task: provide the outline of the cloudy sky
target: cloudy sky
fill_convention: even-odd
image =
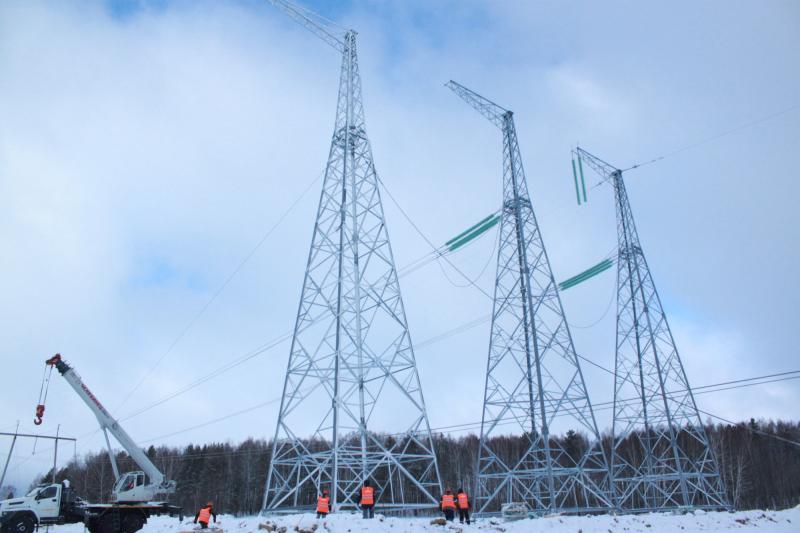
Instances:
[[[60,351],[140,444],[180,444],[271,436],[289,348],[284,342],[154,407],[155,403],[292,330],[334,114],[339,60],[335,52],[263,1],[7,1],[0,3],[0,272],[0,431],[30,430],[45,358]],[[592,188],[587,206],[575,205],[569,151],[577,143],[620,167],[681,151],[625,175],[639,231],[692,385],[698,386],[798,369],[797,318],[800,222],[796,157],[800,146],[800,6],[795,1],[674,3],[662,6],[622,2],[383,1],[328,3],[319,0],[305,4],[358,31],[367,124],[379,175],[411,219],[437,244],[498,208],[501,191],[501,139],[496,129],[442,86],[451,77],[515,112],[520,144],[536,211],[556,277],[563,280],[600,260],[616,245],[613,199],[609,187]],[[432,427],[479,421],[489,328],[485,323],[431,344],[425,341],[488,314],[489,301],[445,264],[434,263],[400,279]],[[562,296],[579,353],[603,366],[614,365],[614,277],[610,271]],[[697,396],[701,409],[729,419],[797,418],[797,380]],[[93,416],[60,378],[53,378],[42,432],[78,436],[77,453],[101,448]],[[396,259],[401,267],[431,251],[395,205],[384,204]],[[488,291],[493,282],[493,233],[453,257],[458,267]],[[25,441],[15,449],[9,480],[23,487],[53,459],[46,444]],[[612,384],[604,372],[586,366],[587,384],[594,403],[611,400]],[[609,427],[609,411],[597,411],[600,428]]]

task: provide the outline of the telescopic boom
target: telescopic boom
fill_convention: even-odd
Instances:
[[[143,472],[129,472],[120,477],[114,456],[109,446],[109,452],[117,481],[113,491],[116,501],[144,501],[152,499],[158,494],[175,492],[175,481],[165,481],[165,477],[144,452],[110,414],[86,385],[74,369],[63,361],[59,353],[46,361],[47,365],[54,366],[88,407],[92,410],[106,436],[106,440],[109,445],[106,431],[111,433]],[[144,477],[144,473],[149,479],[149,484]]]

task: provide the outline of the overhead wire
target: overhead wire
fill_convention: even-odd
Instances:
[[[138,381],[117,406],[115,411],[119,410],[141,386],[186,335],[217,299],[242,269],[253,257],[270,236],[282,223],[324,174],[324,169],[311,181],[301,193],[278,218],[274,224],[264,233],[254,247],[249,251],[200,309],[189,321],[173,340],[165,351]]]
[[[434,245],[430,238],[423,232],[402,207],[383,181],[378,178],[378,180],[387,195],[406,220],[431,248],[433,250],[421,258],[410,264],[416,266],[418,262],[427,260],[431,257],[438,259],[439,248]],[[436,337],[437,340],[430,339],[417,345],[418,350],[421,346],[433,343],[486,322],[488,317],[481,317]],[[478,285],[446,257],[444,258],[463,278],[469,282],[468,286],[472,286],[481,292],[488,298],[493,298],[489,294]],[[575,354],[581,359],[604,371],[613,375],[613,371],[579,354]],[[248,360],[263,351],[257,351],[248,356]],[[155,405],[136,412],[133,416],[151,408]],[[171,398],[166,398],[158,403],[163,403]],[[267,403],[274,403],[274,399]],[[259,408],[254,407],[249,410]],[[234,365],[241,363],[234,363]]]
[[[477,275],[473,278],[468,279],[468,284],[459,284],[453,281],[447,273],[440,260],[437,262],[443,275],[451,285],[457,288],[465,288],[473,285],[477,285],[477,282],[483,275],[495,256],[496,251],[500,236],[498,232],[491,251],[486,262]]]
[[[142,444],[184,433],[213,424],[226,419],[248,413],[281,400],[279,397],[232,413],[177,431],[138,442]],[[157,459],[170,459],[189,460],[197,458],[224,457],[255,454],[254,450],[242,450],[238,451],[201,453],[194,453],[189,456],[184,454],[176,455],[158,455]],[[432,427],[430,431],[439,432],[450,430],[450,433],[455,432],[468,431],[480,428],[482,424],[479,420],[462,423],[436,427]],[[800,375],[789,378],[772,380],[754,383],[748,383],[738,386],[719,389],[705,390],[697,394],[704,394],[767,384],[779,381],[800,379]],[[800,442],[790,440],[775,434],[753,428],[748,425],[747,429],[764,436],[776,439],[791,445],[800,446]],[[696,389],[705,389],[729,383],[739,383],[763,379],[770,376],[761,376],[702,386]],[[734,426],[745,424],[742,422],[735,422],[699,409],[702,413]],[[613,401],[597,403],[597,411],[606,411],[613,407]],[[510,425],[518,421],[512,417],[500,419],[500,425]],[[390,436],[401,436],[406,433],[391,433]],[[783,375],[792,373],[788,372],[774,375]],[[638,401],[638,399],[628,399],[627,401]],[[793,373],[800,373],[800,371],[794,371]]]
[[[227,279],[195,317],[186,326],[167,350],[145,376],[123,400],[119,407],[121,407],[140,386],[143,382],[155,369],[174,347],[185,335],[241,269],[251,258],[269,236],[280,224],[311,188],[319,179],[320,175],[310,183],[300,196],[268,231]],[[379,177],[379,182],[389,197],[404,217],[414,229],[426,242],[433,250],[405,268],[409,268],[404,274],[413,272],[433,261],[444,258],[456,272],[469,283],[463,287],[472,286],[489,298],[493,298],[487,292],[477,285],[476,281],[470,278],[446,257],[437,252],[437,248],[427,236],[414,222],[401,206],[383,181]],[[744,128],[775,117],[793,110],[800,106],[793,107],[733,129],[700,142],[674,151],[648,162],[631,166],[628,170],[639,167],[689,149],[700,144],[711,141]],[[418,348],[459,333],[488,321],[486,317],[482,317],[471,322],[458,327],[450,331],[418,344]],[[235,416],[275,403],[274,399],[243,410],[238,411],[230,415],[163,436],[142,442],[148,442],[188,431],[214,423],[231,416]],[[227,364],[232,368],[287,340],[284,334],[243,357]],[[204,377],[174,394],[161,400],[122,419],[126,420],[143,412],[163,403],[176,396],[207,381],[208,377]],[[582,359],[605,371],[614,374],[612,371],[585,357],[577,355]],[[707,415],[732,423],[732,422],[703,411]],[[485,265],[478,277],[482,275],[486,268]],[[608,313],[609,306],[600,320]],[[416,263],[425,261],[421,266]],[[699,387],[694,390],[703,389]],[[754,383],[758,385],[763,383]],[[786,441],[796,444],[792,441]]]
[[[761,381],[765,376],[757,377],[735,381],[741,384],[730,387],[719,387],[725,383],[706,385],[696,389],[704,389],[695,393],[696,395],[713,393],[761,385],[790,380],[795,380],[800,379],[800,374],[793,377]],[[436,428],[430,428],[434,430],[460,428],[464,431],[481,427],[482,423],[478,421],[464,423]],[[611,410],[614,406],[614,401],[606,401],[592,404],[593,410],[597,412]],[[498,419],[502,423],[497,425],[507,425],[514,422],[518,422],[518,419],[514,417],[507,417]],[[628,404],[638,402],[639,398],[628,398],[617,401],[621,403]],[[568,408],[558,413],[555,418],[572,414],[573,410]],[[679,391],[673,391],[669,395],[673,396],[679,394],[685,393],[686,389]],[[734,422],[726,420],[726,422],[734,425],[739,424]],[[753,383],[741,383],[748,381],[758,381]],[[795,373],[800,373],[800,371],[795,371]]]
[[[800,104],[796,104],[787,108],[748,122],[695,142],[684,146],[643,162],[635,164],[625,169],[622,169],[623,172],[631,170],[654,163],[683,152],[703,145],[744,129],[748,128],[778,117],[793,111],[800,109]]]
[[[379,180],[388,196],[404,217],[415,230],[431,247],[435,249],[435,247],[427,236],[414,222],[402,207],[382,180]],[[475,283],[459,269],[448,260],[448,261],[461,276],[468,281],[470,285],[477,289],[490,299],[493,299],[490,295]],[[613,371],[594,361],[586,357],[581,355],[576,352],[576,356],[586,362],[612,375],[616,375]],[[604,316],[610,308],[610,304],[605,311]],[[795,107],[783,112],[787,112],[800,106]],[[702,390],[695,394],[704,394]],[[603,319],[603,315],[597,322]],[[609,254],[613,254],[613,249]],[[703,389],[701,387],[694,390]],[[785,378],[788,379],[796,379],[794,378]],[[613,302],[613,296],[611,301]]]
[[[770,433],[765,432],[757,428],[754,428],[749,425],[744,426],[750,431],[754,433],[773,438],[782,442],[796,446],[800,448],[800,441],[795,441]],[[698,411],[711,417],[722,421],[732,425],[737,425],[736,423],[724,418],[705,411],[698,408]]]
[[[791,371],[704,385],[691,389],[695,395],[706,394],[755,386],[784,381],[800,379],[800,370]],[[147,443],[185,433],[197,429],[262,408],[280,401],[282,397],[277,397],[272,399],[186,428],[140,441],[139,444]],[[477,429],[482,425],[482,421],[473,421],[463,423],[437,427],[432,427],[430,431],[439,431],[456,429],[465,430]],[[598,411],[604,411],[613,408],[614,401],[610,400],[593,404],[593,410]],[[638,397],[618,400],[618,403],[631,403],[639,401]],[[508,417],[498,420],[504,424],[517,421],[514,417]],[[672,396],[685,393],[687,389],[669,392]],[[570,409],[564,409],[558,414],[564,416],[571,414]],[[400,436],[406,433],[390,433],[389,436]],[[728,423],[735,425],[738,423],[725,420]],[[436,342],[434,337],[428,341]]]
[[[568,325],[572,328],[581,329],[591,329],[601,322],[608,314],[615,300],[616,294],[616,287],[612,286],[612,289],[610,297],[604,311],[598,319],[587,325],[574,324],[568,321]],[[600,260],[614,259],[617,252],[617,246],[615,246]]]
[[[569,326],[576,329],[590,329],[594,327],[600,323],[608,314],[612,306],[616,299],[616,287],[612,285],[611,295],[609,299],[606,307],[601,316],[594,321],[587,325],[583,325],[575,324],[568,322]]]
[[[191,390],[248,361],[273,349],[292,339],[294,331],[290,330],[252,350],[218,367],[190,383],[145,406],[122,417],[119,421],[125,421],[142,414],[175,398]],[[403,277],[412,273],[421,268],[419,264],[420,259],[411,262],[410,264],[416,267],[397,275]],[[445,256],[439,248],[433,251],[440,256]],[[321,318],[310,322],[307,326],[317,323]],[[423,266],[433,261],[427,261]],[[430,253],[422,257],[426,258]]]
[[[406,220],[412,227],[425,241],[435,252],[437,248],[431,240],[416,224],[402,207],[388,188],[383,180],[378,177],[378,181],[387,195]],[[493,298],[485,290],[476,284],[445,255],[441,257],[471,285],[488,297]]]

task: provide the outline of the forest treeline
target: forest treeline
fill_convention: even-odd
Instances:
[[[800,442],[800,422],[752,421],[735,425],[707,425],[706,429],[719,463],[728,498],[737,509],[771,508],[778,509],[797,505],[800,501],[800,447],[791,442]],[[249,439],[238,444],[216,443],[179,447],[149,447],[147,454],[169,479],[176,479],[178,488],[172,500],[189,514],[211,499],[220,512],[242,515],[257,513],[261,507],[271,447],[266,440]],[[457,437],[436,434],[435,445],[443,484],[455,488],[460,486],[473,491],[479,437],[472,435]],[[75,459],[55,474],[58,480],[68,479],[84,499],[91,501],[107,501],[114,481],[109,458],[105,452],[97,452]],[[525,446],[524,437],[498,437],[491,447],[512,456]],[[570,432],[561,441],[577,453],[589,443],[580,435]],[[117,457],[122,471],[139,469],[121,452]],[[310,490],[301,496],[301,503],[311,506],[314,496]],[[48,481],[53,476],[51,470],[40,478]],[[610,438],[603,445],[608,446]]]

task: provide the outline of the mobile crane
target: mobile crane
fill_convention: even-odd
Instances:
[[[104,434],[116,482],[112,490],[111,504],[94,504],[82,501],[67,482],[38,486],[22,498],[0,501],[0,533],[30,533],[40,525],[84,522],[91,533],[134,533],[143,527],[150,516],[166,514],[182,518],[182,509],[164,502],[153,501],[157,496],[170,494],[176,491],[176,481],[167,480],[163,474],[104,407],[73,369],[57,354],[46,361],[46,365],[57,370],[95,415]],[[115,456],[110,446],[109,431],[142,470],[129,472],[120,475]],[[37,409],[35,422],[41,423],[45,405],[40,404]]]

